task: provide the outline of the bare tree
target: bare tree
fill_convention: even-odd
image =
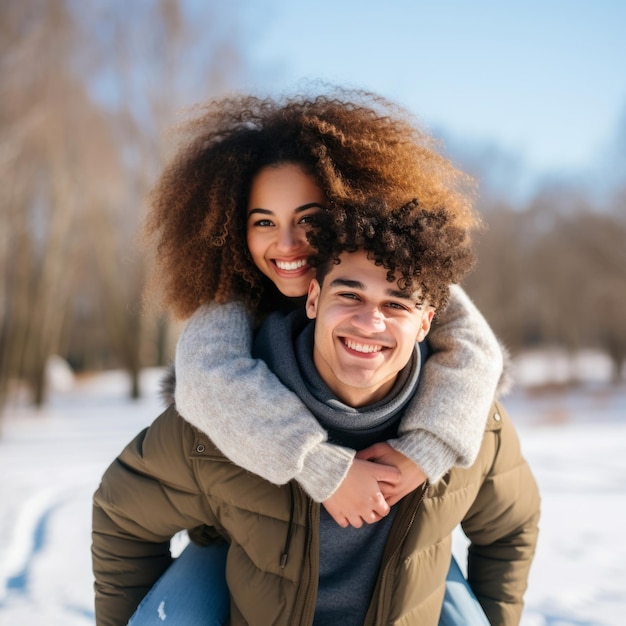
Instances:
[[[2,24],[7,36],[3,58],[3,98],[1,103],[2,151],[5,161],[4,178],[2,204],[5,238],[3,252],[7,259],[3,284],[7,296],[3,310],[2,339],[3,349],[2,378],[4,387],[9,376],[20,376],[31,383],[36,404],[43,402],[45,387],[45,364],[48,356],[59,348],[67,312],[66,304],[72,283],[72,220],[80,201],[73,183],[80,170],[80,156],[73,139],[75,115],[88,101],[82,87],[68,71],[74,24],[62,1],[52,0],[44,5],[32,0],[2,3]]]
[[[578,186],[566,184],[544,188],[525,210],[512,210],[503,206],[493,206],[486,217],[488,229],[479,242],[479,265],[468,281],[467,288],[503,340],[515,351],[534,345],[560,346],[572,352],[588,347],[599,347],[611,357],[613,364],[613,379],[619,382],[626,353],[626,327],[623,322],[626,311],[626,214],[623,196],[618,195],[611,212],[597,210]]]
[[[188,6],[180,0],[162,0],[148,4],[142,3],[53,0],[7,0],[0,4],[0,152],[0,318],[0,407],[11,377],[29,381],[36,404],[45,398],[45,364],[51,353],[63,352],[81,363],[122,364],[131,373],[131,394],[139,395],[138,370],[145,361],[146,346],[163,343],[154,334],[165,335],[166,323],[146,314],[140,303],[146,269],[144,252],[138,249],[136,237],[147,193],[167,153],[164,129],[173,125],[180,106],[233,84],[241,59],[236,38],[227,43],[228,30],[200,49],[194,31]],[[228,15],[220,3],[205,4],[219,17]],[[211,28],[219,33],[220,19],[211,20]],[[202,85],[202,91],[189,91],[189,85]]]
[[[113,129],[123,160],[125,176],[122,187],[126,191],[107,207],[95,205],[99,236],[93,243],[97,258],[98,276],[102,291],[104,317],[112,347],[131,376],[131,397],[139,397],[139,373],[146,360],[146,352],[152,352],[151,362],[163,362],[169,326],[167,318],[141,306],[147,258],[138,248],[136,237],[148,192],[169,153],[166,132],[174,123],[179,111],[192,95],[197,98],[216,94],[233,84],[241,65],[241,58],[231,38],[228,43],[230,54],[225,55],[225,33],[219,33],[220,11],[218,3],[210,5],[212,19],[205,22],[214,31],[212,37],[195,38],[195,29],[181,0],[160,0],[149,6],[122,2],[110,3],[104,13],[96,13],[104,44],[97,59],[98,67],[105,68],[112,97],[111,118]],[[204,87],[191,92],[186,82],[192,77]],[[199,40],[205,44],[201,52],[197,46]],[[202,76],[209,77],[205,83],[197,80]],[[229,69],[229,74],[223,74],[219,68]],[[188,60],[196,55],[192,65]]]
[[[571,241],[572,255],[584,259],[585,265],[578,275],[578,298],[581,303],[581,314],[579,320],[579,332],[584,335],[587,342],[600,347],[612,358],[612,379],[616,383],[621,381],[623,365],[626,359],[626,278],[626,210],[626,205],[622,205],[622,213],[608,214],[591,214],[581,215],[576,222],[567,224],[563,234]]]
[[[528,235],[528,224],[524,214],[503,205],[496,205],[485,218],[487,229],[478,239],[478,267],[466,280],[466,288],[492,325],[495,331],[511,350],[517,350],[524,346],[534,331],[532,317],[528,315],[528,287],[527,274],[528,240],[533,238]]]

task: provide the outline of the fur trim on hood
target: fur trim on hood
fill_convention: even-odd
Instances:
[[[176,378],[175,367],[172,362],[167,368],[163,376],[160,381],[159,388],[159,394],[166,408],[175,405],[175,398]]]

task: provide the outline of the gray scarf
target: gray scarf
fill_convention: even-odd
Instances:
[[[354,449],[362,449],[376,442],[394,438],[403,409],[414,394],[418,383],[421,359],[419,350],[414,350],[410,361],[400,372],[389,394],[381,401],[359,408],[350,407],[337,398],[329,389],[319,375],[313,363],[313,343],[314,325],[300,310],[287,315],[276,312],[267,318],[256,336],[253,349],[253,357],[263,359],[284,385],[296,394],[329,433],[329,440]]]

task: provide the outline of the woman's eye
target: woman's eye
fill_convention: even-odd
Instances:
[[[258,220],[253,223],[253,226],[264,227],[268,227],[273,225],[272,221],[268,219],[260,219],[262,220]]]
[[[309,225],[314,224],[316,220],[316,216],[313,214],[309,214],[311,215],[306,215],[301,218],[298,223],[301,224],[305,225]]]

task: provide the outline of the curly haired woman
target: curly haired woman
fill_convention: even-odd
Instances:
[[[430,356],[424,367],[424,381],[413,404],[421,411],[407,410],[398,439],[389,442],[413,473],[407,480],[390,475],[379,485],[349,482],[358,468],[380,473],[380,469],[355,462],[370,456],[333,445],[321,427],[295,396],[282,387],[262,362],[249,358],[254,325],[271,310],[301,306],[314,270],[308,262],[312,249],[306,237],[307,225],[317,211],[333,211],[337,205],[359,205],[374,196],[393,208],[417,198],[421,207],[446,211],[465,229],[479,225],[472,207],[472,181],[438,153],[436,144],[404,110],[373,94],[336,89],[324,95],[271,99],[236,97],[214,101],[185,126],[182,146],[155,188],[146,231],[156,250],[153,283],[165,306],[176,319],[190,318],[176,348],[176,406],[185,419],[208,434],[233,462],[279,485],[294,479],[317,501],[322,502],[340,525],[373,521],[426,478],[435,483],[452,465],[471,465],[481,442],[485,416],[502,370],[502,352],[487,323],[460,288],[452,288],[449,303],[428,337]]]

